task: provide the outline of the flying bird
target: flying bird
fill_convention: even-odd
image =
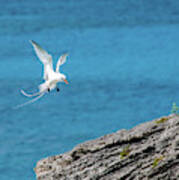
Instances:
[[[42,63],[44,68],[44,71],[43,78],[45,82],[39,85],[39,92],[33,94],[29,94],[27,93],[23,90],[21,90],[21,93],[25,96],[29,97],[33,97],[36,96],[35,98],[23,104],[17,106],[14,108],[18,108],[31,103],[34,102],[39,99],[46,93],[56,88],[57,91],[61,91],[60,90],[57,85],[57,83],[62,82],[66,82],[64,83],[68,84],[68,82],[65,75],[61,73],[60,72],[60,66],[64,64],[68,55],[69,54],[63,54],[58,60],[56,65],[56,69],[54,72],[52,56],[49,54],[41,47],[35,41],[31,40],[30,41],[34,49],[37,56]]]

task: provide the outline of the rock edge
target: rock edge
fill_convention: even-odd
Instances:
[[[39,161],[34,169],[38,180],[120,180],[127,179],[146,180],[150,179],[155,180],[175,180],[179,179],[179,116],[172,114],[137,126],[129,130],[120,130],[115,133],[109,134],[94,140],[77,145],[72,151],[59,155],[49,157]]]

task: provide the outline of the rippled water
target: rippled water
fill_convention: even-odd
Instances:
[[[130,128],[138,124],[169,113],[173,102],[179,103],[178,90],[179,86],[178,71],[179,67],[178,52],[179,44],[178,7],[178,1],[152,1],[148,2],[140,1],[102,1],[76,1],[72,0],[66,1],[6,1],[1,0],[0,13],[0,87],[1,91],[0,104],[0,180],[12,180],[36,179],[33,170],[37,161],[45,157],[65,152],[82,142],[125,128]],[[61,89],[60,93],[53,91],[35,103],[15,111],[12,107],[29,100],[18,92],[22,88],[29,92],[35,92],[42,81],[42,65],[38,60],[28,40],[35,40],[50,53],[54,55],[54,64],[62,53],[69,52],[67,63],[63,65],[62,70],[67,76],[70,83],[68,86],[64,84],[59,85]]]

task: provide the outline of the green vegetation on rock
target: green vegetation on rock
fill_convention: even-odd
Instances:
[[[129,145],[125,147],[122,151],[121,153],[120,151],[120,158],[123,159],[127,156],[129,155],[130,151],[129,147],[131,146]]]

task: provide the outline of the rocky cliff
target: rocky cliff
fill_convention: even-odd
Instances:
[[[173,115],[163,117],[137,126],[130,130],[120,130],[115,133],[106,135],[95,140],[86,142],[77,146],[71,151],[64,154],[53,156],[39,161],[35,169],[37,180],[118,180],[126,179],[147,180],[149,179],[154,180],[170,180],[179,179],[179,116]]]

